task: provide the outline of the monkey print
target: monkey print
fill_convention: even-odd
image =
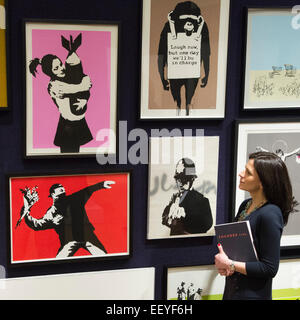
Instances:
[[[210,53],[209,30],[204,18],[201,14],[200,8],[193,1],[185,1],[177,4],[173,10],[169,12],[166,23],[161,31],[158,52],[158,69],[162,84],[164,90],[170,90],[177,107],[176,115],[180,116],[182,107],[181,89],[184,88],[185,104],[185,115],[190,116],[192,99],[198,86],[199,79],[201,79],[201,88],[205,87],[208,81],[210,64]],[[200,73],[201,66],[203,66],[204,75]]]

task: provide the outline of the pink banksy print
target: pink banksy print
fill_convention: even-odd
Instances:
[[[49,149],[54,148],[60,150],[60,153],[79,153],[81,148],[98,148],[103,142],[96,140],[97,132],[102,129],[110,129],[111,95],[111,31],[61,30],[33,29],[31,34],[32,40],[32,57],[28,66],[32,80],[32,149]]]

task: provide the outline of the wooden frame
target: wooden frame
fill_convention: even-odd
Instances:
[[[9,205],[8,216],[8,265],[13,266],[22,266],[39,263],[66,262],[76,261],[84,259],[101,259],[124,258],[129,257],[131,245],[130,240],[130,209],[131,203],[130,182],[130,172],[123,172],[92,173],[32,174],[15,174],[7,176],[8,201]]]
[[[193,8],[186,9],[177,7],[180,1],[172,0],[161,1],[157,0],[143,0],[142,47],[141,86],[140,119],[224,119],[227,58],[227,49],[229,14],[229,0],[212,0],[193,1]],[[198,26],[194,28],[191,36],[186,36],[178,25],[178,19],[171,15],[175,10],[181,17],[189,15]],[[196,88],[193,92],[188,91],[187,96],[182,92],[181,97],[179,91],[181,86],[188,86]],[[178,106],[180,98],[182,101],[180,110]],[[160,79],[164,73],[164,80]]]
[[[25,158],[44,157],[62,157],[95,156],[95,154],[117,154],[117,116],[120,22],[89,21],[24,20],[24,46],[26,108],[25,131]]]
[[[235,135],[235,151],[234,172],[233,195],[232,218],[233,219],[242,201],[249,197],[246,192],[238,189],[239,179],[238,173],[243,170],[248,160],[248,155],[252,152],[265,150],[276,153],[284,160],[288,168],[295,198],[298,199],[300,190],[299,188],[300,182],[298,171],[300,164],[300,121],[296,119],[286,120],[270,119],[268,120],[240,120],[236,122]],[[296,248],[300,246],[300,231],[299,227],[300,216],[297,212],[290,215],[288,223],[284,229],[281,241],[281,249]]]

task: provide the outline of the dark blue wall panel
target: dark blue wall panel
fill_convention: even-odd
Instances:
[[[217,223],[227,222],[230,215],[232,189],[234,138],[234,123],[235,119],[256,118],[269,118],[270,114],[264,111],[256,112],[246,112],[241,109],[242,102],[241,97],[242,90],[244,45],[247,6],[292,6],[297,4],[296,0],[231,0],[226,99],[226,116],[224,120],[198,121],[139,121],[140,65],[142,0],[134,0],[7,0],[8,15],[9,83],[9,92],[11,111],[0,113],[0,146],[1,150],[0,165],[0,264],[6,267],[7,245],[7,228],[6,213],[8,209],[8,203],[6,195],[6,174],[12,172],[53,172],[64,169],[84,170],[89,169],[101,170],[95,159],[83,159],[25,160],[23,156],[24,90],[24,71],[22,22],[23,18],[86,20],[106,20],[121,21],[121,52],[119,86],[119,120],[128,120],[128,130],[135,128],[142,128],[149,132],[151,128],[203,128],[206,135],[220,135],[219,177],[217,209]],[[163,298],[163,271],[165,265],[173,265],[212,264],[217,250],[215,241],[213,237],[146,241],[148,173],[148,165],[112,165],[111,168],[133,169],[132,190],[133,194],[132,217],[132,255],[130,259],[53,264],[7,269],[7,277],[14,277],[76,272],[110,270],[127,268],[156,267],[155,299]],[[299,111],[291,110],[286,112],[274,111],[270,117],[287,118],[298,116]]]

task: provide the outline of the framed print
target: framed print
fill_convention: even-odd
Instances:
[[[6,290],[0,290],[0,300],[5,300],[83,300],[154,300],[154,288],[155,268],[135,268],[129,269],[89,272],[59,274],[43,276],[31,276],[12,278],[0,279],[0,288]],[[118,288],[116,291],[116,284]]]
[[[80,259],[105,259],[117,257],[128,257],[130,253],[130,172],[117,172],[115,173],[75,174],[51,175],[12,175],[8,177],[9,205],[8,218],[9,242],[9,265],[15,266],[41,262],[72,261]]]
[[[143,0],[142,36],[141,96],[140,107],[140,119],[189,119],[193,118],[210,119],[224,119],[227,58],[228,25],[230,0],[195,0],[191,2],[186,2],[175,0]]]
[[[300,259],[289,259],[287,260],[281,260],[279,265],[279,269],[273,281],[272,290],[272,296],[273,300],[300,300],[300,279],[299,275],[300,269]]]
[[[239,182],[239,178],[238,174],[243,171],[248,159],[248,155],[253,152],[260,151],[268,151],[277,154],[285,163],[289,172],[293,190],[293,194],[297,201],[300,202],[300,178],[299,174],[300,164],[300,123],[294,120],[288,121],[271,120],[267,121],[238,121],[236,124],[236,129],[235,172],[234,188],[235,192],[233,201],[234,205],[233,214],[235,215],[238,211],[238,209],[243,200],[250,197],[248,193],[238,188]],[[300,246],[300,212],[293,212],[289,217],[288,223],[284,228],[281,241],[281,248],[288,248]],[[295,209],[300,210],[299,205]]]
[[[8,106],[7,95],[7,67],[6,42],[6,19],[5,2],[4,0],[0,0],[0,110],[7,110]]]
[[[147,239],[164,239],[206,236],[211,236],[215,235],[214,226],[216,220],[218,167],[219,145],[219,137],[210,137],[200,136],[188,137],[154,137],[150,138],[149,188],[148,193],[148,220]]]
[[[166,268],[165,273],[165,291],[167,300],[222,300],[225,283],[225,277],[219,275],[217,270],[214,265],[200,265],[198,266],[192,266],[170,267]],[[300,259],[292,259],[290,260],[281,260],[280,262],[278,271],[273,281],[272,290],[272,300],[299,300],[300,296],[300,280],[299,276],[300,266]]]
[[[297,18],[290,8],[249,8],[248,13],[247,36],[245,65],[244,94],[244,109],[281,109],[299,108],[300,80],[298,57],[297,53],[300,49],[299,39],[299,28],[292,22]]]
[[[89,22],[24,21],[25,49],[26,122],[25,127],[26,146],[25,157],[78,156],[86,156],[98,154],[116,154],[116,137],[118,90],[118,62],[119,40],[119,24],[114,22]],[[102,138],[104,132],[107,139]]]
[[[170,267],[166,268],[166,300],[222,300],[225,283],[225,277],[219,275],[217,270],[214,265],[201,265],[197,266],[192,266]]]

